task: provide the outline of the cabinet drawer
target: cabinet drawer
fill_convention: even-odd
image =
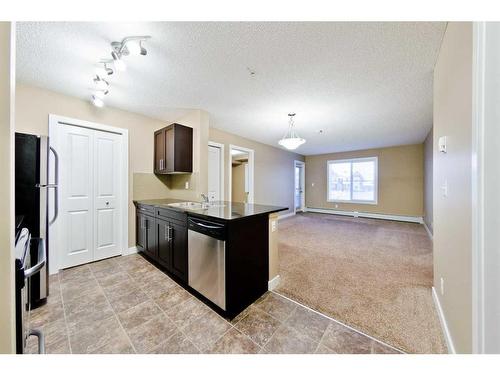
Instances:
[[[153,216],[155,215],[155,208],[154,206],[144,205],[139,204],[138,206],[137,204],[137,211],[141,213]]]
[[[156,217],[162,219],[168,220],[172,220],[172,219],[177,221],[185,226],[187,225],[187,214],[183,212],[180,212],[173,210],[158,208],[156,208]]]

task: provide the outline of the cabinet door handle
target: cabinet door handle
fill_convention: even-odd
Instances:
[[[173,237],[173,227],[169,226],[168,229],[168,235],[169,241],[172,241]]]
[[[164,239],[168,241],[170,241],[168,227],[167,225],[164,225],[165,234],[164,235]]]

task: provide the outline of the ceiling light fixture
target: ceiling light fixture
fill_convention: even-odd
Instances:
[[[119,52],[113,51],[112,50],[111,55],[113,59],[114,65],[117,70],[122,72],[126,70],[126,66],[124,61],[121,59],[121,55]]]
[[[101,62],[102,66],[99,66],[96,70],[96,74],[101,77],[106,77],[104,76],[112,75],[114,71],[113,70],[113,69],[107,66],[108,62]],[[111,60],[110,61],[111,63]]]
[[[122,58],[123,56],[134,55],[147,55],[147,50],[143,47],[142,43],[146,40],[150,38],[150,36],[132,36],[124,38],[121,42],[112,42],[111,45],[113,49],[111,53],[115,66],[118,70],[123,71],[126,69],[125,64]]]
[[[91,101],[93,105],[99,108],[102,108],[104,105],[104,101],[100,98],[95,95],[92,95],[91,97]]]
[[[94,96],[100,99],[103,99],[109,92],[109,90],[99,90],[101,91],[96,91],[94,94]]]
[[[289,127],[287,132],[284,136],[278,143],[282,146],[289,150],[294,150],[306,142],[306,139],[300,138],[294,128],[294,119],[295,113],[289,113]]]
[[[96,76],[93,80],[95,85],[98,90],[107,90],[107,89],[109,85],[108,81],[107,81],[99,76],[100,75],[96,75]]]

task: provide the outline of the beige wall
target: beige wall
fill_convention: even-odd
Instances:
[[[231,184],[232,192],[232,202],[246,202],[245,185],[245,167],[246,163],[241,164],[232,165],[232,186]]]
[[[423,219],[425,223],[431,232],[433,232],[433,130],[431,129],[426,138],[424,142],[424,210]]]
[[[208,114],[203,111],[194,110],[176,122],[193,127],[194,143],[193,174],[173,176],[159,177],[153,174],[153,132],[169,124],[166,122],[130,112],[108,107],[100,109],[93,106],[87,101],[39,88],[18,83],[16,95],[16,131],[41,135],[48,135],[48,115],[53,114],[129,129],[129,246],[135,246],[135,210],[132,199],[160,198],[167,197],[184,199],[197,197],[202,191],[206,191],[206,157],[202,157],[200,153],[200,145],[208,143]],[[190,183],[189,189],[185,189],[186,180]]]
[[[14,28],[10,22],[0,22],[0,173],[1,177],[0,182],[0,302],[0,353],[15,353],[15,315],[13,234],[14,230],[13,193],[13,135],[14,113],[13,109],[14,93],[14,65],[15,44]]]
[[[310,208],[322,208],[340,210],[410,216],[422,216],[423,212],[423,144],[412,145],[384,148],[346,152],[306,156],[306,206]],[[378,203],[374,205],[370,204],[359,204],[327,202],[327,161],[330,160],[378,156]]]
[[[225,185],[225,200],[229,200],[229,179],[228,167],[231,163],[231,159],[229,155],[229,146],[230,144],[254,150],[254,203],[259,204],[286,206],[290,209],[283,213],[293,212],[294,196],[294,160],[304,161],[304,156],[251,140],[210,127],[209,134],[210,141],[225,144],[224,169]]]
[[[434,120],[433,153],[434,255],[434,283],[457,353],[469,353],[472,349],[471,248],[471,143],[472,131],[472,23],[448,23],[434,72]],[[447,135],[448,152],[444,154],[437,152],[438,138]],[[443,198],[441,187],[447,180],[448,196]],[[444,294],[440,293],[440,278],[444,278]]]

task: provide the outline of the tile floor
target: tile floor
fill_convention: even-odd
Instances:
[[[272,292],[267,293],[238,316],[230,322],[226,321],[138,254],[104,260],[62,271],[50,279],[50,296],[46,305],[31,312],[31,326],[40,328],[45,332],[47,353],[399,353],[390,348]],[[36,350],[36,339],[30,339],[28,347],[32,353]]]

